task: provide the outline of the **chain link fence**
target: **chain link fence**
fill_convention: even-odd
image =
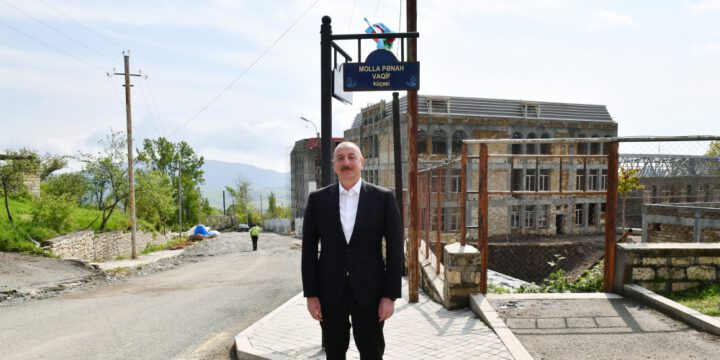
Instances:
[[[623,140],[619,145],[618,226],[633,228],[633,240],[647,242],[720,242],[720,156],[720,145],[714,145],[709,141],[688,140],[635,142],[632,138]]]

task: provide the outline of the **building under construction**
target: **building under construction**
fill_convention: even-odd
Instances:
[[[490,170],[489,181],[494,187],[508,191],[508,195],[492,202],[489,211],[490,233],[511,235],[600,234],[604,230],[602,224],[607,176],[606,147],[602,142],[572,144],[504,144],[497,152],[519,157],[493,165]],[[520,139],[617,137],[617,126],[604,105],[573,104],[532,101],[418,95],[418,166],[420,170],[450,161],[460,156],[463,139]],[[407,168],[408,150],[406,100],[403,96],[400,100],[400,115],[402,164],[393,164],[392,103],[384,101],[366,107],[357,115],[351,129],[344,131],[345,138],[360,145],[366,160],[363,179],[393,189],[395,165],[402,166],[404,184],[407,180]],[[460,165],[442,174],[445,197],[441,217],[442,231],[451,232],[459,228]],[[561,164],[545,162],[541,165],[524,155],[577,155],[578,159]],[[434,175],[429,187],[434,188],[437,180]],[[581,155],[601,155],[589,160]],[[569,195],[558,196],[565,189]]]

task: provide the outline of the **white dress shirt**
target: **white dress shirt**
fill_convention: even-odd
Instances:
[[[346,191],[340,183],[339,186],[339,205],[341,225],[345,236],[346,242],[349,244],[352,234],[356,218],[360,192],[362,183],[362,179],[360,179],[353,187]]]

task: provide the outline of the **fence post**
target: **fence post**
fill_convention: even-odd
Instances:
[[[440,261],[441,239],[442,215],[442,204],[443,198],[442,194],[443,184],[444,175],[442,173],[441,168],[437,168],[437,173],[436,182],[437,180],[436,189],[437,192],[436,197],[436,242],[435,246],[436,266],[436,274],[439,274],[440,270]]]
[[[613,292],[614,287],[615,269],[616,239],[617,194],[618,186],[618,141],[610,143],[608,159],[608,173],[606,197],[605,228],[605,250],[604,273],[604,292]]]
[[[488,147],[486,143],[480,144],[479,161],[479,192],[478,205],[479,209],[478,230],[478,249],[481,253],[481,264],[480,293],[487,294],[488,245]]]
[[[460,241],[462,246],[466,246],[466,228],[467,224],[466,217],[466,211],[467,187],[466,180],[468,160],[467,155],[467,144],[463,143],[462,146],[462,159],[461,163],[460,186],[461,190],[460,199]]]
[[[432,208],[431,199],[431,191],[432,193],[431,183],[432,169],[426,172],[427,181],[426,179],[426,187],[427,192],[425,212],[425,244],[425,248],[426,260],[429,256],[429,246],[431,226],[431,216],[430,216]]]

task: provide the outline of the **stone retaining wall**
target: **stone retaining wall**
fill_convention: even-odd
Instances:
[[[720,281],[720,244],[690,243],[639,243],[635,244],[617,244],[615,275],[615,292],[622,294],[624,284],[635,283],[651,291],[667,294],[693,288],[708,283],[716,283]]]
[[[129,232],[118,231],[102,233],[95,233],[92,231],[82,231],[50,239],[45,242],[49,250],[56,255],[62,258],[77,258],[91,262],[102,262],[116,259],[119,257],[131,257],[131,236]],[[169,241],[170,237],[160,234],[136,232],[136,249],[138,254],[142,252],[148,245],[156,245],[163,244]]]

